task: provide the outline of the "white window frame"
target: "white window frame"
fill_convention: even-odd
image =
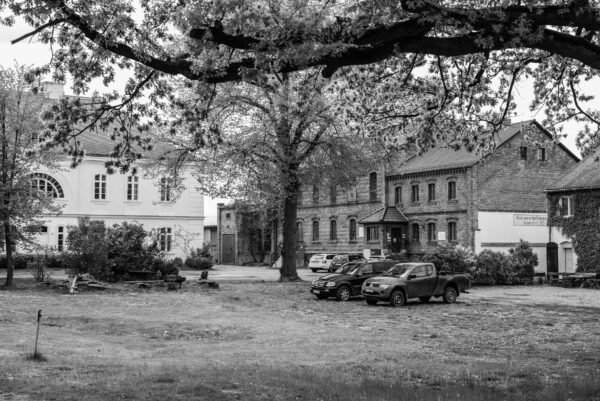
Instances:
[[[172,227],[161,227],[159,230],[159,246],[161,250],[167,252],[171,252],[172,249],[173,235]]]
[[[564,196],[559,198],[558,207],[559,205],[559,212],[562,217],[572,217],[574,214],[574,201],[572,196]],[[567,204],[566,211],[567,209],[567,214],[563,214],[565,199],[567,203]]]
[[[93,200],[107,200],[107,179],[106,174],[94,174]]]
[[[163,202],[170,202],[172,199],[172,182],[171,178],[166,177],[162,177],[160,180],[160,201]]]
[[[127,201],[138,201],[139,199],[139,177],[137,176],[132,175],[127,177],[126,196]]]

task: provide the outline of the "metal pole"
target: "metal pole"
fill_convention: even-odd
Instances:
[[[35,341],[34,356],[35,358],[38,354],[38,344],[39,330],[41,317],[42,315],[41,314],[42,310],[38,310],[37,321],[37,325]]]

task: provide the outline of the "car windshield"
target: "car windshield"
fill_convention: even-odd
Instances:
[[[407,264],[397,264],[382,275],[386,276],[390,276],[401,277],[406,276],[409,271],[411,271],[414,266],[415,265]]]
[[[357,264],[353,263],[347,263],[337,268],[339,269],[335,270],[335,273],[344,274],[351,274],[353,273],[349,273],[357,268]]]

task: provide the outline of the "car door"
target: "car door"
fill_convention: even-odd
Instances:
[[[407,288],[408,298],[414,298],[429,295],[431,291],[428,288],[430,282],[427,273],[425,265],[419,265],[414,267],[409,275],[409,279],[407,282]]]
[[[374,263],[366,263],[361,266],[356,273],[352,276],[351,280],[351,284],[353,292],[353,294],[360,294],[361,290],[362,284],[365,280],[373,276],[373,267]]]

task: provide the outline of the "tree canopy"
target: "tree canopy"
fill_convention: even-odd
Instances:
[[[116,68],[132,68],[135,73],[123,92],[95,99],[97,107],[79,119],[88,126],[121,119],[138,126],[142,132],[147,128],[144,116],[152,113],[152,107],[141,99],[149,99],[154,106],[168,99],[172,89],[165,76],[211,84],[244,80],[259,71],[283,73],[315,68],[325,77],[343,73],[347,68],[362,65],[371,68],[385,61],[398,60],[402,67],[396,75],[401,83],[409,85],[420,80],[435,80],[437,102],[426,99],[420,103],[419,118],[412,128],[436,129],[435,117],[445,111],[473,127],[476,120],[469,107],[479,105],[478,121],[488,121],[498,128],[510,113],[515,82],[527,76],[534,81],[535,99],[531,107],[544,108],[547,116],[545,124],[552,131],[569,119],[587,122],[578,141],[583,148],[594,143],[600,122],[600,112],[589,104],[591,94],[584,92],[587,81],[597,77],[600,64],[600,3],[592,0],[485,1],[473,0],[361,0],[303,1],[289,0],[274,2],[264,0],[176,1],[143,0],[138,2],[101,0],[1,0],[0,9],[10,12],[3,22],[12,23],[14,16],[20,16],[33,27],[29,34],[15,38],[15,42],[37,35],[41,41],[52,45],[53,57],[45,72],[52,71],[55,78],[63,80],[68,73],[73,77],[75,90],[84,91],[92,79],[100,77],[107,83],[113,81]],[[382,91],[384,86],[370,85],[373,90]],[[66,143],[68,137],[64,135],[58,138]]]

